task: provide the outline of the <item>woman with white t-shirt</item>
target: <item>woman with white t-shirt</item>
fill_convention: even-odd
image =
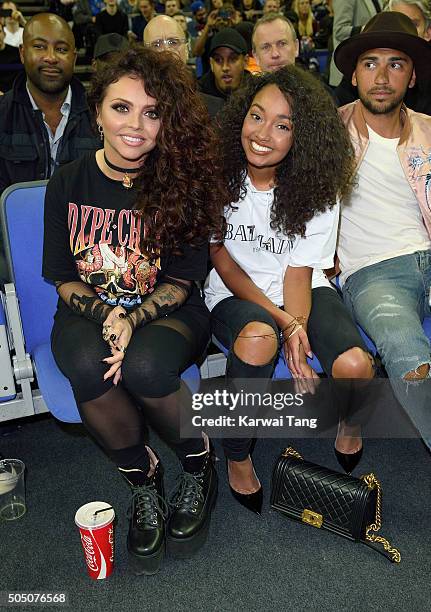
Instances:
[[[290,66],[254,79],[233,97],[224,109],[222,121],[223,162],[233,204],[225,210],[226,226],[224,243],[211,245],[212,270],[205,285],[206,303],[211,312],[213,332],[219,341],[228,348],[227,379],[271,378],[281,343],[290,370],[302,391],[312,391],[317,375],[305,359],[315,352],[326,374],[334,378],[369,379],[374,375],[373,362],[337,291],[333,289],[322,270],[333,266],[339,211],[337,200],[350,190],[354,168],[353,152],[348,137],[330,98],[317,81],[302,70]],[[260,513],[262,502],[262,488],[254,470],[250,455],[251,439],[224,439],[223,444],[227,459],[229,482],[233,496],[250,510]],[[362,441],[357,427],[354,434],[345,422],[339,429],[335,446],[338,459],[349,473],[359,460],[362,452]]]

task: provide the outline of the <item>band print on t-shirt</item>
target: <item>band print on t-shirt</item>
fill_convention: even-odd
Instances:
[[[149,258],[142,254],[140,248],[140,241],[146,227],[142,225],[142,218],[132,210],[122,209],[118,211],[68,202],[68,224],[70,236],[70,246],[80,278],[84,282],[93,286],[100,298],[112,305],[134,306],[141,303],[141,296],[153,292],[160,265],[160,258],[156,256]]]

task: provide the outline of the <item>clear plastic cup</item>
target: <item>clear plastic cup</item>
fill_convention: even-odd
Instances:
[[[25,489],[25,481],[24,477],[25,469],[25,465],[20,459],[4,459],[0,461],[0,520],[7,521],[15,520],[23,516],[26,512]]]

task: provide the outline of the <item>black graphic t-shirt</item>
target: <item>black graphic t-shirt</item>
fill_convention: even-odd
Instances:
[[[206,276],[208,251],[207,244],[198,249],[186,245],[182,246],[183,255],[170,255],[166,253],[147,258],[140,250],[141,237],[145,231],[145,220],[134,213],[133,208],[136,191],[125,189],[119,181],[115,181],[103,175],[96,162],[94,152],[90,152],[79,159],[63,167],[53,176],[48,185],[45,202],[43,276],[51,281],[82,281],[92,286],[101,299],[112,305],[121,305],[127,308],[140,304],[143,296],[151,294],[156,285],[165,275],[186,280],[201,280]]]

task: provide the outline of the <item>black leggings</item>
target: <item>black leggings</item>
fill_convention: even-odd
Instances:
[[[135,330],[122,363],[122,380],[116,388],[111,378],[104,382],[103,377],[109,367],[102,360],[110,355],[110,349],[102,337],[102,329],[100,325],[75,314],[61,300],[56,314],[52,337],[52,349],[57,365],[70,382],[75,396],[82,420],[88,430],[119,467],[138,467],[147,473],[150,464],[145,446],[146,422],[150,424],[167,443],[171,445],[182,463],[186,455],[203,451],[203,442],[199,439],[180,439],[180,419],[182,411],[187,412],[191,409],[191,397],[187,386],[181,380],[181,373],[202,355],[209,340],[209,314],[205,306],[194,299],[194,303],[187,303],[169,316],[161,318]]]
[[[331,376],[333,363],[341,354],[354,347],[359,347],[366,352],[368,352],[360,334],[338,292],[334,289],[327,287],[319,287],[312,290],[312,306],[307,328],[307,332],[312,350],[317,356],[327,376]],[[256,321],[265,323],[271,327],[278,336],[278,327],[271,315],[262,307],[254,303],[234,297],[230,297],[223,300],[215,306],[211,314],[212,331],[218,340],[228,349],[226,376],[228,380],[235,379],[252,378],[271,379],[278,355],[278,350],[267,364],[260,366],[250,365],[240,360],[233,350],[233,346],[240,332],[248,323]],[[253,440],[245,438],[232,439],[224,438],[223,445],[226,456],[232,460],[240,461],[247,458]],[[340,381],[334,384],[334,395],[339,397],[337,404],[341,405],[340,412],[342,416],[352,395],[349,383]]]

